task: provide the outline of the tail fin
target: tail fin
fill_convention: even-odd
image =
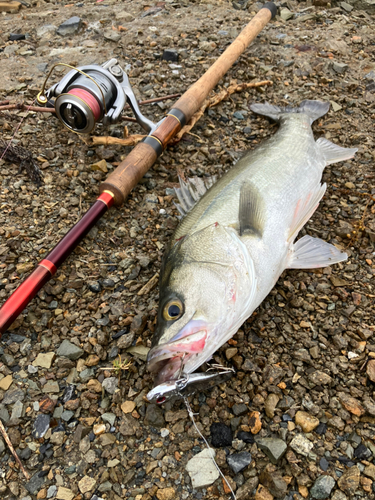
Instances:
[[[327,113],[330,107],[330,103],[314,100],[303,100],[298,108],[294,108],[290,106],[284,108],[274,105],[268,103],[260,104],[255,103],[255,104],[250,105],[250,108],[254,113],[266,116],[270,118],[275,121],[279,121],[282,114],[293,113],[304,113],[308,115],[310,119],[310,123],[313,123],[314,121]]]

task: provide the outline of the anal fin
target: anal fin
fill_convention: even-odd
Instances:
[[[319,138],[316,142],[316,144],[320,149],[325,159],[327,165],[346,160],[351,159],[358,150],[357,148],[344,148],[335,144],[324,138]]]
[[[347,254],[338,250],[335,246],[324,241],[323,240],[306,235],[296,242],[292,247],[292,253],[287,268],[292,269],[309,269],[325,267],[345,260],[348,258]]]
[[[240,236],[248,234],[254,234],[258,236],[261,236],[263,232],[264,222],[264,204],[261,196],[255,187],[250,182],[244,182],[241,188],[239,206],[239,216]]]

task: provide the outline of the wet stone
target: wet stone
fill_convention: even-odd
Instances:
[[[99,293],[101,290],[102,289],[100,283],[97,281],[92,281],[94,282],[89,282],[88,285],[89,290],[93,292],[94,293]]]
[[[331,492],[335,485],[335,481],[334,478],[328,475],[324,475],[317,478],[313,486],[310,491],[310,494],[313,499],[320,500],[324,500],[329,498]]]
[[[242,451],[242,452],[230,455],[227,458],[227,463],[236,475],[238,473],[247,467],[251,462],[251,455],[250,453],[246,451]]]
[[[216,448],[231,446],[233,439],[233,435],[232,431],[229,427],[222,423],[213,423],[210,428],[211,436],[211,444]]]

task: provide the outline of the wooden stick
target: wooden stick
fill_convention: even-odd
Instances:
[[[27,480],[31,479],[28,473],[25,469],[16,452],[8,436],[4,426],[0,419],[0,430],[6,442],[16,461],[20,467]]]

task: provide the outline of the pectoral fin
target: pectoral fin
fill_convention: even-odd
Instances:
[[[316,238],[306,235],[296,242],[292,247],[292,251],[287,268],[292,269],[309,269],[325,267],[345,260],[348,258],[347,254],[339,250],[334,246],[318,238]]]
[[[305,199],[300,199],[297,203],[294,212],[293,218],[288,237],[288,242],[293,242],[296,237],[297,237],[298,233],[310,218],[315,211],[318,206],[320,201],[324,194],[327,187],[325,183],[322,185],[318,185],[315,190],[309,193]]]
[[[241,188],[240,195],[239,210],[239,214],[240,236],[250,234],[248,235],[254,234],[260,237],[262,235],[264,226],[264,205],[263,200],[256,188],[250,182],[244,182]]]

